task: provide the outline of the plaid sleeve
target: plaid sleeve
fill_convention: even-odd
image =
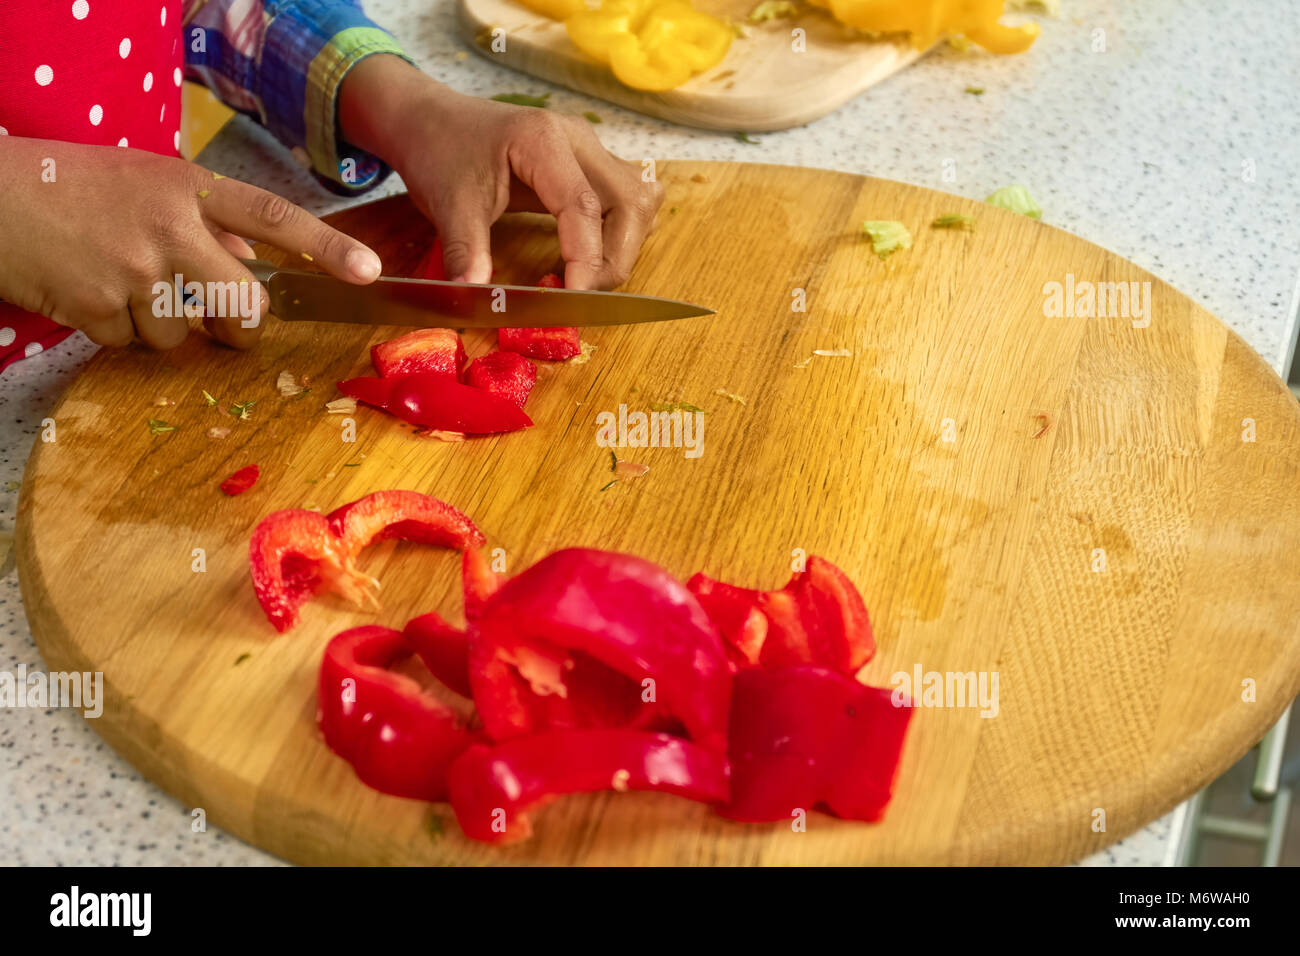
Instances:
[[[229,106],[254,118],[287,146],[300,164],[312,170],[326,187],[345,194],[363,191],[376,185],[391,171],[380,159],[341,140],[337,119],[338,95],[345,76],[354,65],[373,53],[392,53],[410,61],[394,39],[364,16],[358,0],[187,0],[184,34],[187,77],[204,83]]]

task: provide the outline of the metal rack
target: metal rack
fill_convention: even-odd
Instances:
[[[1272,803],[1268,822],[1256,822],[1205,813],[1204,802],[1208,788],[1199,792],[1189,801],[1182,825],[1181,840],[1175,864],[1179,866],[1195,866],[1198,858],[1202,836],[1208,835],[1262,844],[1261,866],[1278,866],[1281,855],[1292,798],[1292,790],[1280,786],[1281,771],[1291,707],[1290,705],[1257,746],[1257,758],[1255,772],[1250,792],[1253,799],[1260,803]]]

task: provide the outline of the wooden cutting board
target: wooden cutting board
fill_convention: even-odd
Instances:
[[[626,87],[614,78],[608,67],[585,55],[570,41],[562,23],[539,15],[512,0],[459,0],[458,11],[461,36],[488,60],[652,116],[691,126],[728,131],[775,131],[805,124],[825,115],[922,55],[907,42],[870,40],[845,28],[823,11],[806,8],[796,17],[745,26],[746,36],[736,38],[721,64],[667,93],[650,93]],[[757,5],[757,0],[694,0],[698,10],[741,24]],[[491,42],[494,29],[505,30],[504,44]],[[802,30],[802,49],[795,49],[792,30]]]
[[[717,317],[654,326],[598,328],[584,335],[597,349],[587,365],[544,365],[529,407],[534,429],[457,444],[425,439],[373,409],[355,413],[356,443],[343,442],[341,416],[324,413],[335,380],[367,372],[368,348],[401,330],[272,322],[260,350],[238,355],[196,335],[173,353],[107,349],[96,356],[52,411],[57,440],[35,445],[22,487],[17,546],[24,605],[50,669],[104,672],[108,704],[94,728],[147,775],[216,823],[280,856],[304,863],[465,863],[816,864],[1054,863],[1083,857],[1157,817],[1222,772],[1258,740],[1300,688],[1300,407],[1263,360],[1213,316],[1136,266],[1057,229],[978,203],[884,180],[779,166],[671,162],[660,169],[669,197],[628,289],[708,303]],[[324,747],[313,725],[321,647],[334,632],[366,621],[397,625],[430,608],[460,620],[456,556],[393,542],[375,547],[365,567],[383,581],[383,613],[361,614],[330,598],[307,606],[297,631],[276,637],[256,606],[247,571],[247,540],[258,519],[280,507],[332,507],[388,487],[427,491],[469,512],[516,572],[558,547],[584,545],[638,553],[685,577],[698,569],[743,585],[773,588],[787,579],[795,549],[834,560],[858,583],[871,611],[880,650],[861,677],[882,686],[898,671],[998,673],[997,716],[959,707],[917,710],[888,819],[872,826],[811,814],[807,831],[733,824],[690,802],[662,795],[610,793],[566,798],[537,813],[535,839],[503,850],[464,841],[448,808],[377,795]],[[684,401],[707,410],[701,457],[670,448],[620,451],[650,473],[610,488],[610,452],[595,443],[598,412]],[[400,196],[337,214],[332,221],[376,246],[391,273],[409,269],[432,239],[431,229]],[[1044,317],[1043,285],[1045,282],[1151,282],[1152,321]],[[505,282],[534,280],[558,259],[553,226],[525,216],[495,230],[496,274]],[[899,218],[913,230],[915,246],[882,263],[857,231],[870,218]],[[262,465],[261,484],[233,500],[216,483],[250,461]],[[313,381],[304,400],[280,399],[274,384],[282,369]],[[954,211],[978,218],[974,233],[930,230],[930,221]],[[252,400],[251,419],[237,422],[220,408]],[[470,334],[471,355],[488,349],[487,335]],[[233,428],[224,441],[206,436],[215,424]],[[153,437],[151,417],[177,427]]]

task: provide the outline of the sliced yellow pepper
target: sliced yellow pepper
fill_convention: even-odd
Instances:
[[[735,35],[728,24],[694,9],[687,0],[603,0],[599,9],[580,12],[565,19],[565,27],[573,43],[590,56],[609,65],[617,78],[628,87],[650,91],[665,91],[682,85],[693,75],[716,66],[725,56]]]
[[[834,17],[847,25],[870,33],[907,33],[915,48],[926,49],[944,35],[962,35],[993,53],[1004,54],[1019,53],[1030,47],[1040,33],[1038,25],[1032,23],[1010,28],[998,22],[1004,7],[1004,0],[808,0],[812,4],[829,10]]]

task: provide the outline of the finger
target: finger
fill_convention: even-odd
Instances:
[[[610,156],[611,163],[598,163],[595,168],[600,171],[592,176],[593,183],[609,203],[613,196],[610,210],[605,215],[603,231],[602,264],[597,280],[597,288],[610,289],[623,284],[630,275],[644,241],[653,228],[658,208],[662,202],[663,190],[656,182],[641,182],[639,176],[629,179],[621,161]]]
[[[603,262],[602,215],[604,211],[602,201],[587,179],[567,140],[559,137],[552,140],[543,138],[522,141],[511,148],[511,167],[522,182],[533,189],[548,211],[555,215],[562,256],[566,262],[565,288],[590,289],[596,285]]]
[[[201,243],[174,265],[186,283],[197,282],[203,288],[204,328],[220,341],[235,348],[247,349],[259,340],[267,309],[268,297],[265,289],[237,259],[218,241]]]
[[[154,310],[155,296],[150,292],[133,292],[130,298],[128,307],[137,337],[148,346],[157,350],[168,350],[181,344],[187,336],[189,331],[188,323],[184,315],[167,314],[170,310]]]
[[[214,235],[223,248],[230,252],[233,257],[240,259],[256,259],[256,254],[252,246],[239,236],[224,230],[218,230]]]
[[[82,332],[93,342],[99,345],[109,347],[123,347],[131,343],[135,337],[135,330],[129,309],[124,307],[115,313],[105,315],[80,326]]]
[[[371,282],[381,274],[382,266],[378,256],[362,243],[329,226],[283,197],[235,180],[225,179],[212,183],[200,207],[206,218],[227,231],[274,245],[308,261],[315,262],[335,277],[359,284]]]
[[[491,213],[481,198],[462,188],[433,209],[434,223],[443,245],[445,274],[453,281],[488,283],[493,271],[490,248]]]

